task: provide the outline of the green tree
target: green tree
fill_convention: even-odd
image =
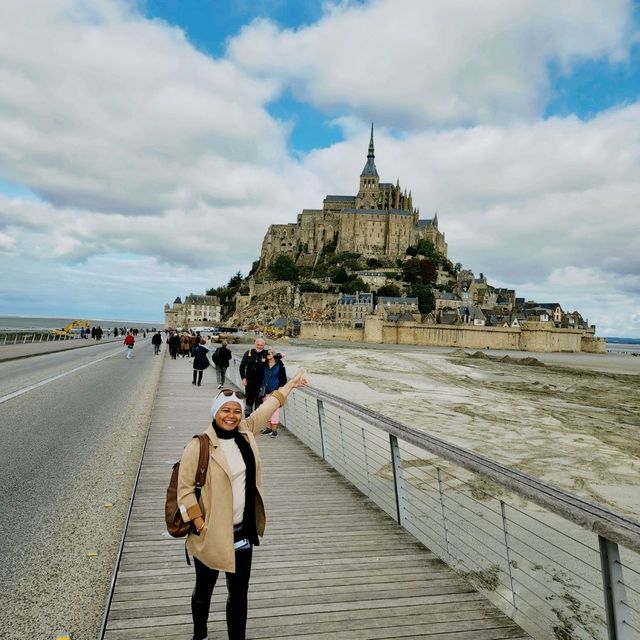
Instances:
[[[260,260],[255,260],[252,264],[251,270],[250,270],[249,274],[250,276],[255,274],[258,270],[260,265]]]
[[[270,268],[270,272],[276,280],[293,281],[297,280],[297,272],[295,264],[291,257],[282,254],[277,256]]]
[[[354,294],[357,292],[368,292],[370,287],[359,278],[355,279],[340,285],[339,290],[341,293],[350,294]]]
[[[432,289],[427,285],[419,283],[416,283],[411,285],[409,292],[410,296],[418,298],[418,303],[419,311],[424,314],[428,313],[434,310],[435,306],[435,301]]]
[[[372,269],[377,269],[383,266],[382,262],[376,258],[372,257],[367,260],[367,267],[371,268]]]
[[[238,289],[241,285],[243,280],[243,276],[239,270],[229,281],[227,287],[231,289]]]
[[[343,284],[347,282],[351,279],[345,268],[342,265],[333,269],[329,272],[329,276],[334,283],[339,284]]]
[[[427,258],[420,258],[414,257],[405,262],[403,269],[403,276],[405,281],[412,283],[430,284],[435,283],[437,276],[437,264],[433,259]]]
[[[425,257],[435,259],[433,260],[440,261],[443,257],[437,250],[433,243],[429,241],[421,238],[418,242],[416,247],[417,255],[421,255]]]
[[[400,297],[401,293],[400,288],[393,284],[385,285],[378,289],[377,296],[390,297]]]
[[[323,292],[323,287],[315,282],[311,281],[302,281],[299,286],[300,292]]]

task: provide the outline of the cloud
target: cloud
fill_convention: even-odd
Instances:
[[[290,87],[300,99],[322,109],[340,109],[387,125],[418,128],[426,125],[467,124],[529,119],[540,114],[549,95],[548,64],[554,62],[567,72],[577,61],[604,58],[623,60],[634,37],[629,27],[633,13],[630,0],[558,2],[554,0],[496,0],[479,3],[474,0],[416,2],[412,0],[374,0],[365,4],[350,2],[327,5],[327,12],[319,22],[301,29],[281,29],[268,20],[255,20],[228,44],[229,59],[257,75],[268,74]]]
[[[251,77],[227,61],[209,58],[190,46],[181,30],[161,22],[145,20],[124,2],[80,2],[73,0],[30,0],[3,3],[0,13],[3,32],[1,44],[3,64],[0,74],[0,169],[4,178],[30,187],[36,194],[58,206],[84,207],[100,211],[151,215],[173,206],[188,206],[202,199],[214,205],[245,201],[246,191],[233,189],[238,181],[246,184],[246,164],[261,168],[277,166],[286,161],[283,129],[267,113],[262,105],[274,95],[277,82]]]

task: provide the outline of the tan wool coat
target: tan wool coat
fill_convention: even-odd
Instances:
[[[181,458],[178,479],[178,505],[184,505],[188,511],[182,515],[184,521],[188,522],[201,514],[205,521],[205,528],[199,535],[189,534],[187,540],[187,551],[210,568],[228,572],[235,572],[235,552],[233,548],[233,503],[231,473],[213,426],[209,425],[205,432],[210,440],[209,460],[206,483],[202,489],[199,503],[195,496],[195,479],[199,454],[199,441],[193,437],[186,446]],[[270,397],[247,418],[240,422],[239,431],[250,444],[256,463],[256,522],[258,535],[263,537],[266,522],[261,460],[254,435],[258,433],[266,424],[270,416],[281,404],[276,397]]]

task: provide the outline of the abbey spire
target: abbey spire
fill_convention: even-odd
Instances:
[[[373,177],[378,178],[378,175],[374,160],[375,158],[374,146],[373,129],[373,122],[371,125],[371,132],[368,153],[367,157],[367,161],[363,170],[360,177]]]

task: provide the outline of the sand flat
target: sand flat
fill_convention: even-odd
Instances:
[[[308,370],[311,384],[330,393],[348,398],[402,422],[412,425],[465,448],[483,453],[498,461],[631,516],[640,516],[640,358],[613,354],[541,354],[518,352],[488,352],[490,359],[471,351],[390,345],[356,346],[347,344],[279,345],[286,353],[285,362],[290,374],[300,365]]]

